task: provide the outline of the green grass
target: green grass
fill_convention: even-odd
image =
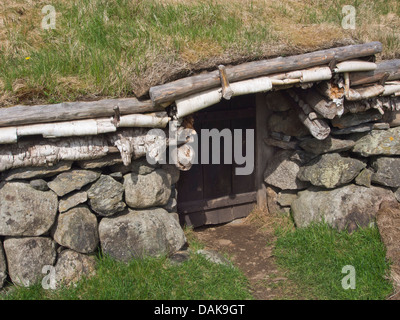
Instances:
[[[317,224],[304,228],[299,228],[294,231],[280,232],[276,244],[275,255],[279,266],[287,271],[287,276],[303,289],[304,297],[322,299],[358,299],[385,299],[393,292],[393,288],[387,277],[389,270],[389,265],[385,260],[385,248],[380,239],[379,232],[376,227],[361,229],[351,234],[345,231],[340,232],[324,224]],[[354,266],[356,274],[356,288],[345,290],[342,286],[342,280],[348,273],[342,273],[342,268],[348,265]]]
[[[71,286],[55,290],[44,290],[39,283],[29,288],[14,287],[7,295],[3,295],[3,299],[12,300],[44,300],[48,299],[65,300],[155,300],[187,300],[201,299],[222,300],[235,300],[252,299],[248,289],[248,282],[238,269],[211,263],[201,256],[193,254],[191,259],[178,266],[172,264],[165,258],[148,258],[141,260],[133,260],[128,263],[118,262],[108,257],[99,257],[96,275],[90,278],[81,280],[76,287]]]
[[[262,0],[203,0],[199,1],[171,0],[81,0],[53,0],[52,4],[57,12],[56,30],[41,30],[41,22],[44,16],[40,10],[49,2],[42,0],[28,2],[21,0],[3,0],[0,6],[0,107],[21,103],[53,103],[86,98],[140,96],[146,93],[150,86],[190,74],[190,70],[215,69],[218,64],[258,59],[278,54],[287,55],[334,45],[349,39],[361,42],[372,41],[382,41],[384,48],[383,58],[400,57],[400,37],[397,31],[400,18],[400,6],[397,0],[379,0],[371,2],[356,0],[312,0],[304,1],[290,0],[266,2]],[[356,30],[345,30],[341,28],[342,7],[349,4],[356,8]]]
[[[147,70],[157,68],[161,63],[166,68],[178,60],[179,54],[189,63],[197,63],[203,59],[216,57],[239,45],[243,54],[259,51],[260,39],[268,40],[268,22],[259,21],[248,27],[244,27],[241,18],[226,14],[224,5],[208,1],[195,2],[189,5],[184,3],[170,4],[152,0],[139,1],[123,0],[108,1],[98,0],[67,1],[55,0],[53,5],[57,11],[56,30],[41,30],[40,23],[41,15],[36,13],[30,20],[26,19],[22,23],[33,25],[31,30],[22,30],[17,26],[10,25],[5,44],[0,43],[0,71],[4,92],[23,91],[20,98],[43,99],[53,102],[75,99],[79,95],[89,94],[105,96],[130,96],[143,79]],[[19,78],[24,90],[15,90]],[[43,4],[37,4],[33,9],[39,11]]]

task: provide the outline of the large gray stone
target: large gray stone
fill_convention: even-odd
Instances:
[[[27,237],[25,238],[7,238],[4,242],[4,249],[6,254],[9,276],[14,284],[25,286],[30,286],[37,282],[45,276],[42,272],[43,266],[53,266],[56,260],[56,254],[55,243],[52,239],[43,237]]]
[[[58,196],[63,196],[68,193],[76,190],[80,190],[84,186],[90,183],[96,181],[100,177],[100,173],[92,171],[86,170],[73,170],[71,171],[62,173],[59,175],[52,181],[48,183],[49,188],[53,190]]]
[[[78,192],[71,193],[59,200],[59,212],[64,212],[83,203],[87,201],[88,197],[86,191],[76,191]]]
[[[349,150],[355,145],[355,142],[351,140],[345,140],[333,138],[330,136],[323,140],[314,139],[316,138],[304,140],[300,143],[300,147],[307,151],[316,155],[332,152],[339,152]]]
[[[3,245],[1,241],[0,242],[0,289],[2,288],[7,277],[7,270],[6,259],[4,254]]]
[[[32,188],[29,183],[15,182],[0,183],[0,235],[7,236],[37,236],[42,235],[50,229],[56,218],[58,203],[57,196],[51,191],[39,191]]]
[[[362,227],[367,226],[374,218],[382,201],[395,201],[394,194],[389,190],[382,188],[373,186],[369,188],[355,185],[348,185],[343,187],[331,190],[323,190],[313,187],[298,193],[298,198],[292,202],[291,208],[294,220],[297,227],[305,227],[314,222],[319,222],[323,220],[330,225],[341,230],[345,229],[352,231],[356,229],[359,224]]]
[[[365,163],[359,160],[351,158],[343,157],[336,153],[331,154],[325,154],[312,160],[305,166],[301,167],[297,176],[301,181],[308,181],[315,186],[319,186],[327,188],[332,188],[346,184],[352,181],[360,172],[360,171],[366,167]]]
[[[158,169],[146,175],[139,175],[135,173],[131,173],[124,176],[125,200],[128,206],[139,209],[160,206],[165,206],[168,202],[171,192],[171,176],[161,169]]]
[[[376,172],[372,174],[372,178],[371,179],[373,183],[378,184],[385,186],[392,187],[400,187],[400,158],[381,157],[374,160],[372,164],[373,170],[374,168]]]
[[[268,161],[266,169],[264,175],[264,181],[269,184],[283,190],[295,190],[304,189],[308,187],[310,183],[302,181],[297,178],[297,175],[300,169],[300,161],[290,159],[296,153],[288,150],[283,150],[276,153],[272,159]]]
[[[99,241],[97,217],[85,206],[79,206],[59,215],[54,231],[54,235],[53,237],[56,242],[62,246],[66,247],[81,253],[91,253],[96,249]]]
[[[121,211],[126,207],[125,203],[122,201],[123,197],[124,189],[123,185],[111,177],[106,175],[102,175],[90,188],[87,193],[88,195],[90,207],[94,211],[100,215],[105,216],[109,216]]]
[[[179,224],[170,213],[163,209],[157,208],[158,209],[135,211],[128,209],[126,214],[108,218],[103,218],[99,225],[100,242],[103,252],[118,260],[124,261],[128,261],[132,258],[138,257],[149,256],[169,255],[177,251],[183,247],[186,242],[186,239],[182,229]]]
[[[96,260],[94,256],[90,256],[71,250],[64,250],[59,254],[57,262],[55,266],[56,287],[67,286],[75,284],[83,278],[83,277],[88,278],[96,274]]]
[[[370,133],[364,136],[357,140],[355,145],[352,150],[354,152],[366,157],[378,155],[400,155],[400,127],[396,127],[388,130],[374,130]]]
[[[21,180],[27,180],[47,177],[51,177],[62,172],[70,170],[73,162],[71,161],[62,161],[52,166],[42,167],[28,167],[13,169],[2,174],[2,179],[8,181],[20,179]]]

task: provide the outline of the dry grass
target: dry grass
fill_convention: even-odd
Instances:
[[[245,218],[245,222],[253,225],[257,227],[261,231],[270,234],[280,235],[285,233],[290,232],[295,230],[295,226],[293,220],[289,215],[279,214],[273,214],[269,212],[267,208],[260,208],[255,206],[248,216]]]
[[[58,102],[63,100],[90,99],[102,97],[146,96],[149,87],[205,70],[212,70],[219,64],[234,64],[281,55],[296,54],[336,46],[369,41],[382,41],[385,50],[377,59],[400,58],[400,3],[396,0],[363,1],[359,0],[285,0],[281,1],[261,0],[203,0],[199,1],[179,0],[116,0],[111,2],[103,0],[53,0],[52,4],[57,12],[56,30],[42,30],[40,26],[43,15],[40,10],[49,1],[35,0],[3,0],[0,4],[0,107],[20,103]],[[346,30],[341,27],[343,5],[353,5],[356,9],[356,30]]]

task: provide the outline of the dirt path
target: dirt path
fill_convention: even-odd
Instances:
[[[223,253],[227,253],[231,260],[245,275],[249,280],[252,292],[254,297],[259,300],[288,299],[287,292],[287,287],[288,281],[277,267],[274,260],[273,254],[274,236],[272,231],[268,231],[262,232],[257,228],[244,220],[236,220],[236,221],[223,225],[195,229],[194,232],[198,239],[206,245],[206,249],[210,249]]]

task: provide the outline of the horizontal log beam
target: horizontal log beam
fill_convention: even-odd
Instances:
[[[384,61],[377,63],[377,67],[374,71],[364,72],[355,72],[350,74],[350,85],[354,86],[373,83],[378,82],[385,78],[388,80],[396,80],[400,79],[400,59],[390,60]]]
[[[103,118],[46,123],[19,126],[7,127],[0,127],[0,144],[6,144],[17,143],[19,137],[28,136],[40,135],[46,138],[54,138],[78,136],[97,135],[107,133],[116,132],[118,127],[165,128],[167,125],[170,119],[165,111],[151,114],[136,114],[121,116],[116,123],[113,122],[114,118]]]
[[[0,127],[44,123],[67,121],[97,118],[114,116],[115,112],[114,108],[118,106],[120,114],[123,115],[154,112],[164,110],[160,107],[154,107],[151,101],[139,101],[135,98],[124,98],[122,99],[109,99],[87,102],[68,102],[50,105],[44,105],[28,106],[20,105],[12,107],[0,109]]]
[[[274,59],[250,62],[239,65],[226,68],[227,79],[232,85],[232,82],[244,80],[251,78],[259,77],[276,73],[280,73],[313,67],[327,64],[333,60],[341,61],[373,55],[382,51],[382,44],[379,42],[370,42],[372,43],[361,44],[323,50],[310,53],[286,57],[279,57]],[[172,101],[200,92],[212,89],[216,87],[220,86],[220,81],[219,70],[211,72],[184,78],[162,85],[157,86],[150,88],[150,97],[154,104],[158,105],[162,103]]]
[[[164,134],[158,132],[154,132],[150,134],[148,128],[128,128],[116,132],[95,136],[90,136],[49,139],[28,138],[11,145],[0,145],[0,172],[15,168],[30,167],[37,167],[53,165],[61,161],[76,161],[100,159],[110,153],[120,152],[123,164],[127,166],[131,164],[132,159],[136,159],[147,156],[157,163],[165,157],[164,151],[169,142],[164,130]],[[183,143],[178,149],[175,165],[181,170],[187,170],[191,165],[190,161],[194,157],[193,153],[184,152],[190,147]],[[184,130],[180,126],[177,131]]]

